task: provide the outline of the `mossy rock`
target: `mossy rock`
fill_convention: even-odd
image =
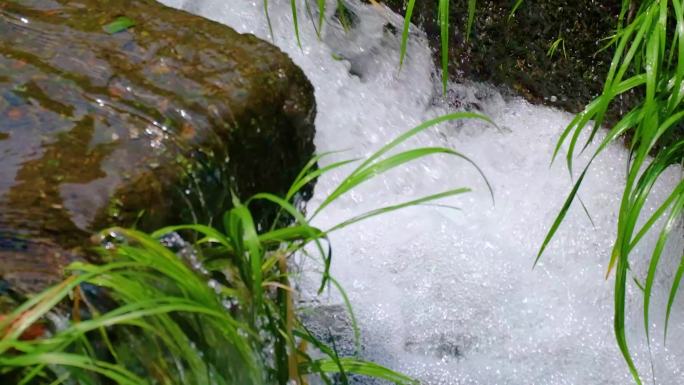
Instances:
[[[313,152],[315,103],[313,89],[301,70],[279,49],[251,35],[241,35],[226,26],[147,0],[31,0],[0,2],[0,261],[0,279],[19,292],[34,290],[56,279],[63,266],[88,247],[91,233],[113,225],[132,226],[145,230],[181,223],[213,223],[230,206],[231,191],[243,199],[257,192],[284,193]],[[264,210],[258,213],[262,219],[270,214]]]

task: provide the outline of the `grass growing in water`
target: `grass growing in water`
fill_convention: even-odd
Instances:
[[[644,296],[643,315],[646,335],[650,345],[649,310],[655,275],[665,246],[672,229],[681,219],[684,208],[684,180],[675,186],[665,201],[640,226],[638,220],[642,215],[644,205],[655,183],[669,166],[683,163],[684,141],[681,134],[684,112],[681,105],[684,98],[684,18],[682,1],[650,0],[639,2],[623,0],[618,22],[618,29],[610,42],[616,49],[601,94],[589,104],[567,127],[558,142],[553,157],[557,157],[564,143],[569,147],[566,157],[567,166],[572,174],[574,155],[587,149],[597,133],[612,102],[632,90],[644,91],[644,99],[612,126],[593,154],[590,161],[582,171],[544,240],[536,259],[537,263],[565,217],[593,161],[613,142],[627,135],[631,136],[630,148],[625,187],[620,204],[616,239],[610,258],[607,276],[614,270],[616,275],[614,294],[615,298],[614,328],[617,342],[632,375],[639,385],[642,381],[631,356],[625,333],[625,306],[630,254],[639,242],[662,221],[656,244],[652,251],[646,277],[634,277]],[[437,5],[437,18],[440,29],[442,80],[443,90],[446,91],[449,41],[449,0],[438,0]],[[666,338],[672,308],[684,274],[684,254],[674,276],[667,304],[664,334]],[[405,59],[410,27],[416,0],[406,0],[405,20],[402,33],[399,63],[400,69]],[[470,35],[476,8],[476,0],[468,0],[468,15],[466,29],[466,39]],[[548,48],[547,55],[553,56],[559,48],[564,52],[564,39],[560,37]],[[319,32],[323,21],[326,0],[319,0]],[[524,0],[514,0],[510,17],[523,5]],[[589,136],[585,143],[580,143],[580,134],[589,129]],[[296,8],[292,0],[297,37]]]
[[[309,217],[292,204],[297,192],[308,183],[323,174],[353,161],[340,161],[316,170],[315,165],[324,155],[316,156],[302,171],[284,198],[260,193],[243,203],[234,198],[234,207],[224,215],[223,231],[198,224],[168,227],[148,235],[134,230],[115,228],[102,232],[99,252],[111,261],[102,265],[75,263],[69,267],[69,276],[61,283],[35,296],[0,321],[0,377],[21,384],[196,384],[307,384],[307,376],[314,374],[327,384],[347,383],[350,374],[375,377],[401,384],[415,384],[411,378],[357,357],[339,357],[334,349],[323,344],[299,321],[287,265],[290,257],[310,245],[319,252],[322,262],[321,292],[330,283],[342,291],[341,287],[329,274],[331,257],[327,234],[362,220],[406,207],[468,192],[466,188],[453,189],[407,202],[385,207],[356,216],[325,230],[313,227],[309,221],[338,198],[377,175],[422,157],[443,154],[469,159],[447,147],[422,148],[393,152],[406,140],[435,125],[449,120],[467,118],[490,120],[480,115],[469,113],[453,113],[426,122],[408,131],[380,149],[354,169]],[[292,216],[294,223],[286,228],[274,226],[264,231],[258,230],[249,208],[251,203],[259,200],[271,202],[282,214]],[[39,320],[53,317],[59,313],[71,316],[57,323],[47,338],[24,340],[21,335]],[[180,233],[193,240],[192,248],[181,247],[189,256],[183,260],[175,250],[160,243],[160,238]],[[70,299],[70,309],[64,304]]]
[[[326,7],[326,0],[316,0],[316,8],[318,12],[318,20],[313,24],[319,39],[322,38],[320,34],[322,30],[325,17]],[[299,30],[299,22],[297,0],[290,0],[290,5],[293,21],[294,34],[298,45],[301,49],[301,42]],[[269,13],[269,5],[268,0],[263,0],[263,10],[266,17],[270,35],[273,39],[275,36],[273,31]],[[336,0],[336,9],[343,15],[345,14],[346,8],[344,0]],[[314,19],[311,13],[311,9],[308,7],[310,2],[306,1],[307,11],[313,22]],[[342,16],[341,22],[346,29],[348,26],[348,21]]]
[[[450,7],[450,0],[438,0],[438,20],[440,28],[441,58],[442,80],[443,91],[445,94],[448,81],[448,62]],[[401,39],[401,44],[399,62],[399,67],[402,68],[407,51],[410,25],[416,0],[407,0]],[[475,16],[477,5],[477,0],[467,0],[468,11],[466,27],[466,42],[470,37]],[[316,0],[316,5],[318,13],[318,19],[315,28],[319,37],[322,29],[325,16],[326,6],[326,0]],[[301,43],[299,31],[298,13],[297,0],[290,0],[293,22],[294,34],[298,45],[301,47]],[[263,7],[267,20],[271,36],[274,36],[268,10],[268,0],[263,0]],[[344,0],[336,0],[336,7],[344,16],[345,5]],[[512,13],[519,7],[522,0],[518,0]],[[371,0],[371,3],[376,3],[376,0]],[[340,20],[344,25],[346,21]]]
[[[643,315],[646,335],[649,342],[649,308],[655,276],[664,247],[673,228],[681,220],[684,207],[684,179],[677,184],[663,203],[640,226],[638,221],[644,210],[644,205],[654,185],[669,166],[683,163],[684,156],[684,139],[676,132],[684,122],[684,110],[681,103],[684,98],[684,5],[679,1],[655,0],[643,1],[637,7],[632,20],[627,20],[632,2],[624,0],[619,18],[619,27],[612,41],[615,51],[602,93],[588,105],[584,111],[576,116],[562,134],[555,149],[554,158],[559,154],[562,145],[568,144],[566,159],[567,166],[572,174],[574,156],[587,148],[600,128],[610,104],[623,94],[635,89],[642,90],[645,96],[642,101],[612,126],[593,154],[590,161],[582,171],[546,237],[537,256],[538,261],[566,215],[592,163],[609,144],[629,134],[631,138],[625,188],[621,199],[615,243],[611,254],[607,276],[615,269],[614,308],[614,329],[618,345],[637,384],[642,382],[631,355],[625,333],[625,306],[630,256],[635,247],[647,233],[654,230],[659,219],[665,220],[658,234],[658,240],[651,254],[646,277],[634,277],[644,296]],[[671,286],[666,313],[665,338],[672,308],[684,271],[684,255]],[[580,134],[589,129],[588,139],[580,144]]]
[[[448,58],[449,36],[449,18],[450,14],[449,10],[450,0],[438,0],[438,22],[440,29],[441,59],[442,79],[443,92],[445,95],[448,81]],[[404,20],[404,25],[401,38],[400,61],[400,69],[403,64],[406,54],[411,20],[416,0],[408,0]],[[469,38],[472,30],[476,9],[476,0],[467,0],[468,10],[466,30],[466,42]]]

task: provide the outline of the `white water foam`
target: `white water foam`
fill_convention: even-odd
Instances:
[[[482,169],[494,188],[496,203],[492,203],[483,181],[467,163],[448,157],[424,160],[373,180],[326,209],[314,222],[324,229],[363,211],[460,186],[472,186],[475,192],[441,202],[461,207],[460,211],[439,207],[419,207],[379,217],[333,234],[333,275],[346,287],[356,311],[364,338],[363,356],[420,379],[425,384],[516,384],[591,384],[622,385],[632,381],[612,334],[613,280],[604,280],[613,236],[627,153],[619,144],[611,147],[596,161],[580,192],[595,224],[594,228],[577,203],[570,211],[564,224],[536,269],[531,269],[535,254],[572,184],[562,161],[549,168],[552,151],[559,134],[572,116],[561,111],[532,105],[515,98],[509,100],[485,85],[450,84],[447,98],[443,98],[429,49],[422,33],[414,28],[404,68],[398,72],[399,36],[387,24],[400,28],[403,19],[383,7],[349,2],[356,18],[352,30],[346,33],[333,16],[334,2],[329,1],[322,41],[318,40],[303,3],[298,0],[302,48],[296,46],[289,0],[271,0],[269,9],[277,46],[289,54],[315,86],[318,109],[316,145],[319,152],[344,149],[349,151],[328,158],[326,162],[366,155],[423,120],[460,108],[478,108],[497,122],[498,129],[475,121],[446,124],[413,140],[412,145],[449,146],[470,156]],[[658,275],[652,307],[652,350],[657,384],[684,385],[684,302],[676,300],[667,345],[662,344],[663,319],[667,292],[684,246],[681,230],[669,244]],[[226,24],[238,30],[271,39],[261,0],[165,0],[169,4]],[[646,383],[652,383],[641,312],[642,299],[637,287],[630,282],[628,297],[628,339]],[[672,169],[660,180],[649,205],[649,213],[683,177],[680,169]],[[317,206],[346,173],[342,171],[325,175],[318,183],[310,208]],[[637,277],[643,278],[653,237],[648,238],[634,254],[632,267]]]

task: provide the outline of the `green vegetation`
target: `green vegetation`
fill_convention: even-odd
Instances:
[[[112,22],[104,26],[103,25],[103,30],[109,34],[113,34],[124,31],[129,28],[135,26],[135,21],[128,17],[124,16],[120,16]]]
[[[433,125],[452,119],[485,117],[469,113],[457,113],[426,122],[386,145],[360,165],[308,216],[292,204],[299,190],[325,173],[353,162],[343,160],[318,169],[314,166],[326,153],[314,158],[300,174],[284,198],[260,193],[245,202],[234,200],[232,209],[225,214],[222,230],[195,224],[162,229],[149,235],[128,229],[111,229],[103,232],[99,253],[111,262],[100,265],[78,263],[71,266],[66,281],[30,299],[0,322],[0,374],[21,383],[66,383],[101,384],[106,379],[119,384],[290,383],[307,384],[306,376],[315,374],[328,383],[347,383],[349,373],[372,376],[403,384],[414,383],[412,379],[356,357],[339,357],[334,348],[324,345],[299,321],[288,263],[292,255],[315,250],[321,261],[320,293],[332,285],[344,293],[340,285],[330,276],[331,255],[326,241],[329,233],[376,215],[469,191],[463,187],[361,214],[326,230],[311,226],[310,221],[338,198],[378,174],[425,156],[443,154],[466,158],[461,154],[447,148],[420,148],[389,155],[400,143]],[[566,164],[572,176],[574,157],[591,147],[612,106],[629,93],[643,94],[643,99],[611,125],[581,172],[539,250],[535,265],[564,220],[594,160],[612,143],[628,137],[630,153],[614,243],[607,274],[615,270],[614,327],[617,343],[636,383],[642,383],[631,354],[625,331],[625,306],[631,253],[648,232],[658,231],[645,277],[633,277],[643,294],[645,335],[650,342],[649,309],[657,269],[671,231],[681,220],[684,209],[684,181],[680,181],[653,213],[644,213],[645,204],[655,184],[668,167],[684,162],[684,140],[681,133],[684,116],[684,5],[678,1],[649,0],[638,3],[624,0],[617,27],[607,46],[615,50],[601,93],[566,127],[555,148],[554,160],[567,144]],[[446,92],[450,20],[450,0],[437,2],[437,19],[440,30],[442,85]],[[181,259],[176,252],[159,243],[161,238],[177,231],[189,241],[200,268],[193,268],[191,261]],[[270,202],[281,213],[268,230],[257,229],[249,205],[257,201]],[[65,313],[72,314],[67,325],[52,325],[52,333],[44,339],[26,340],[21,337],[39,321]],[[664,333],[666,338],[670,315],[684,272],[683,255],[669,292]],[[416,0],[407,0],[399,61],[403,65]],[[470,36],[477,4],[475,0],[467,0],[466,36]],[[106,32],[115,33],[134,26],[132,20],[117,20],[105,27]],[[566,37],[559,36],[547,49],[548,57],[565,51]],[[322,30],[326,0],[317,0],[317,32]],[[291,0],[295,39],[300,43],[297,4]],[[276,226],[283,215],[294,221],[289,227]],[[512,18],[524,1],[516,0],[510,12]],[[267,0],[263,2],[270,29]],[[345,9],[343,0],[337,1],[338,9]]]
[[[557,144],[554,154],[554,160],[565,143],[569,146],[565,162],[571,174],[573,170],[573,158],[592,143],[602,124],[606,123],[611,106],[619,103],[621,97],[644,94],[643,98],[629,111],[618,118],[594,152],[589,163],[582,171],[547,235],[535,260],[536,264],[565,217],[592,163],[611,143],[628,137],[630,154],[625,188],[622,196],[615,242],[611,255],[607,274],[616,269],[614,328],[617,342],[636,382],[642,384],[630,353],[625,333],[625,306],[630,254],[647,233],[660,226],[657,243],[651,253],[649,267],[646,277],[634,277],[644,296],[643,313],[646,337],[649,341],[649,308],[655,276],[659,262],[671,231],[681,220],[684,209],[684,180],[675,186],[665,201],[640,225],[638,221],[644,214],[644,205],[655,183],[669,166],[684,163],[684,139],[682,134],[684,87],[684,5],[679,1],[653,0],[638,2],[623,0],[615,33],[604,48],[614,47],[614,53],[601,93],[579,113],[564,131]],[[439,0],[437,18],[440,31],[442,78],[445,91],[448,72],[449,0]],[[666,313],[665,337],[672,307],[684,272],[684,254],[671,287]],[[409,27],[416,0],[407,0],[399,66],[405,58]],[[551,58],[560,48],[566,58],[565,39],[560,35],[549,47],[546,53]],[[466,34],[470,36],[476,1],[469,1]],[[524,1],[515,0],[509,17],[513,17]],[[580,136],[583,131],[589,131],[587,140],[581,145]],[[597,41],[604,36],[596,36]]]
[[[314,26],[319,39],[320,37],[320,33],[322,29],[325,18],[326,4],[326,0],[316,0],[316,4],[318,15],[317,22]],[[301,47],[301,42],[299,30],[297,0],[290,0],[293,22],[294,33],[298,46]],[[345,28],[348,28],[349,22],[346,17],[346,8],[344,0],[336,0],[336,9],[341,13],[340,21]],[[271,37],[274,37],[272,26],[268,9],[268,0],[263,0],[263,8],[267,21]],[[311,20],[315,20],[311,13],[311,9],[309,8],[307,2],[307,13],[311,16]]]
[[[221,384],[306,384],[308,375],[315,374],[328,384],[347,383],[349,374],[377,377],[399,384],[413,384],[412,379],[357,357],[339,357],[335,349],[320,342],[299,320],[288,262],[294,254],[320,257],[321,279],[320,293],[331,285],[344,293],[341,287],[329,274],[331,255],[327,234],[362,220],[405,207],[465,193],[469,189],[459,188],[371,211],[351,218],[325,230],[311,226],[310,221],[326,207],[355,187],[386,171],[423,157],[442,154],[458,157],[470,162],[464,155],[447,148],[419,148],[396,152],[397,146],[430,127],[448,120],[470,118],[490,121],[481,115],[462,112],[446,115],[426,122],[404,133],[359,164],[308,217],[292,203],[300,189],[327,172],[351,164],[353,160],[335,162],[318,169],[315,164],[327,154],[315,156],[298,176],[285,197],[259,193],[243,203],[234,198],[233,207],[223,216],[223,230],[197,224],[168,227],[148,235],[131,229],[113,228],[100,233],[98,253],[109,262],[98,265],[80,262],[71,265],[63,282],[31,298],[0,322],[0,378],[19,384]],[[292,225],[276,226],[283,221],[276,218],[272,227],[260,230],[250,212],[250,205],[258,201],[271,203],[279,214],[291,218]],[[53,320],[62,317],[60,321],[52,323],[45,338],[24,338],[38,323]],[[193,246],[179,241],[165,247],[165,237],[182,234]],[[351,315],[357,345],[359,332]]]
[[[619,28],[611,41],[616,48],[601,94],[588,105],[584,111],[576,116],[563,133],[557,144],[554,154],[555,159],[564,143],[568,145],[566,160],[568,168],[572,174],[574,156],[588,147],[595,137],[611,104],[622,95],[633,90],[643,91],[644,99],[612,126],[593,154],[589,163],[582,171],[544,241],[537,257],[539,259],[563,220],[581,185],[592,163],[610,144],[626,136],[630,136],[628,168],[625,187],[621,201],[615,242],[610,258],[608,274],[615,268],[615,303],[614,326],[617,342],[636,382],[642,384],[630,353],[625,333],[625,301],[631,252],[646,234],[661,225],[657,242],[650,257],[650,264],[646,277],[634,277],[643,292],[644,300],[643,313],[646,337],[649,336],[649,307],[656,271],[664,248],[672,229],[681,219],[684,206],[684,180],[674,187],[665,201],[650,215],[644,212],[644,206],[655,183],[669,166],[682,163],[684,156],[684,139],[679,132],[684,114],[682,109],[684,70],[684,16],[681,1],[643,1],[636,9],[632,21],[627,19],[632,2],[624,1],[619,20]],[[665,336],[672,306],[684,271],[684,255],[670,291],[665,324]],[[588,131],[588,137],[584,144],[580,143],[580,133]],[[639,224],[639,218],[647,214],[645,223]]]
[[[449,75],[448,71],[449,47],[449,18],[450,14],[449,10],[450,0],[439,0],[438,5],[438,22],[440,29],[441,59],[443,93],[446,93],[446,89]],[[409,31],[411,20],[416,2],[416,0],[408,0],[404,20],[404,26],[401,39],[400,64],[400,68],[403,63],[406,54]],[[468,10],[466,32],[466,39],[468,39],[471,33],[476,9],[476,0],[468,0]]]
[[[556,53],[559,48],[559,46],[563,55],[563,56],[567,58],[567,53],[565,47],[565,39],[561,36],[554,40],[547,51],[547,55],[552,58]]]
[[[438,17],[440,29],[441,55],[442,77],[443,92],[446,93],[446,89],[449,75],[448,70],[448,59],[450,12],[450,0],[439,0],[438,5]],[[403,64],[407,51],[409,31],[414,8],[416,4],[416,0],[407,0],[406,6],[404,27],[402,33],[399,63],[400,69]],[[477,2],[476,0],[467,0],[468,13],[467,17],[466,38],[470,35],[475,17]],[[316,0],[318,15],[318,19],[316,29],[319,36],[323,25],[326,8],[326,0]],[[294,32],[297,43],[301,46],[296,0],[290,0],[293,18],[293,24]],[[263,0],[263,6],[271,35],[273,37],[273,32],[268,11],[268,0]],[[341,14],[344,15],[345,5],[344,0],[337,0],[337,7]],[[341,20],[344,26],[346,20]]]

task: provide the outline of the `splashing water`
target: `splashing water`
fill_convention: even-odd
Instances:
[[[457,109],[478,109],[493,118],[498,128],[475,122],[448,123],[416,139],[410,144],[449,146],[471,157],[483,170],[495,190],[494,205],[484,183],[471,166],[453,159],[435,158],[409,165],[360,187],[316,217],[315,225],[326,228],[363,211],[456,187],[471,186],[475,192],[439,203],[458,206],[460,210],[434,206],[418,207],[382,216],[333,234],[333,275],[347,288],[364,337],[363,356],[420,379],[425,384],[549,384],[626,384],[632,381],[615,342],[612,329],[613,280],[604,278],[615,228],[628,151],[619,145],[611,146],[594,165],[580,192],[595,225],[576,204],[536,269],[531,269],[535,254],[572,184],[562,162],[548,167],[557,136],[571,118],[570,114],[529,104],[517,98],[506,98],[487,85],[450,83],[446,97],[442,97],[438,78],[425,37],[417,28],[413,30],[403,70],[398,70],[401,18],[382,6],[348,2],[352,12],[351,29],[346,32],[335,16],[334,2],[328,1],[327,21],[319,41],[304,2],[298,2],[302,47],[297,47],[289,1],[277,0],[268,5],[275,43],[292,57],[315,86],[318,109],[316,145],[319,152],[348,149],[325,160],[329,162],[366,155],[421,121]],[[673,235],[660,269],[652,311],[651,345],[657,384],[671,385],[684,383],[684,316],[681,299],[676,301],[666,346],[661,340],[667,294],[684,242],[681,231]],[[188,10],[265,39],[271,39],[261,0],[164,0],[167,4]],[[652,381],[641,311],[642,299],[638,288],[630,282],[628,297],[628,340],[647,384]],[[647,211],[651,211],[682,177],[681,170],[672,168],[657,185]],[[346,173],[341,171],[323,176],[309,207],[317,206]],[[643,278],[654,237],[648,238],[633,255],[634,276]],[[303,290],[314,290],[304,277]]]

